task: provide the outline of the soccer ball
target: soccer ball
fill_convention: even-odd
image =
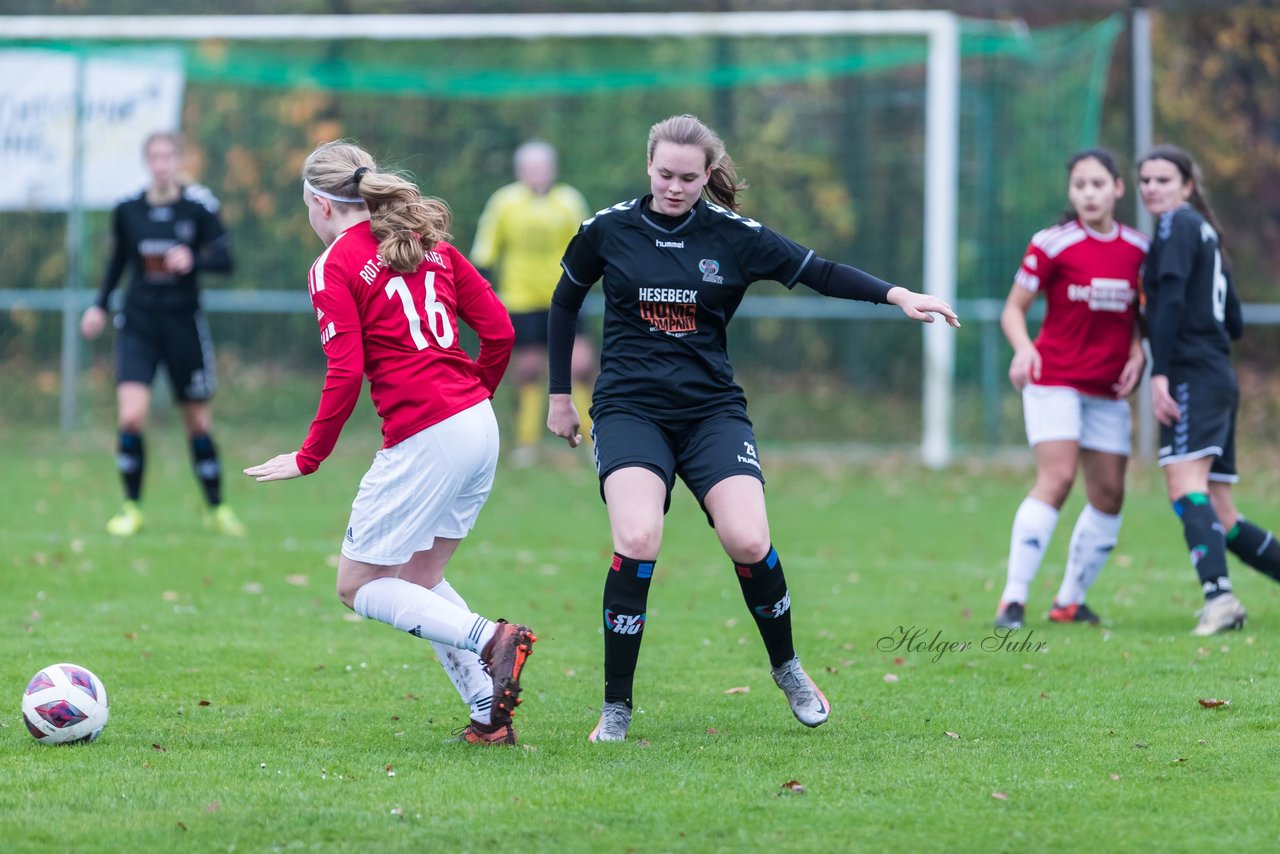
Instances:
[[[85,667],[68,663],[59,663],[43,668],[30,681],[25,691],[22,704],[24,720],[29,731],[40,742],[46,744],[60,744],[92,741],[99,736],[108,721],[109,711],[106,689],[100,679]]]

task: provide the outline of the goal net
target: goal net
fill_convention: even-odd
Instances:
[[[359,141],[385,163],[413,172],[426,192],[445,198],[453,209],[455,242],[466,252],[487,195],[512,179],[511,154],[518,143],[535,136],[558,147],[562,178],[599,208],[647,192],[643,147],[650,124],[675,112],[694,112],[719,131],[749,186],[743,211],[827,257],[853,264],[898,284],[942,294],[965,311],[963,330],[919,329],[888,308],[845,303],[762,283],[753,287],[730,333],[731,356],[765,442],[917,446],[929,462],[944,463],[953,448],[1018,443],[1017,405],[1002,381],[1007,355],[994,316],[1029,234],[1055,220],[1065,201],[1063,161],[1072,150],[1098,142],[1106,75],[1120,20],[1034,31],[923,12],[513,16],[6,18],[0,53],[43,48],[84,57],[128,49],[143,64],[146,46],[180,52],[185,80],[181,113],[190,173],[217,193],[234,242],[238,270],[229,280],[204,280],[222,382],[219,419],[307,418],[323,362],[305,297],[305,273],[319,248],[300,203],[299,168],[317,142],[343,136]],[[66,213],[30,207],[0,211],[6,241],[0,249],[0,395],[23,404],[4,408],[0,421],[57,422],[66,291],[76,275],[67,269]],[[100,344],[72,356],[80,378],[77,423],[97,423],[110,396],[110,356]],[[108,252],[108,212],[92,208],[83,214],[81,303],[96,286]]]

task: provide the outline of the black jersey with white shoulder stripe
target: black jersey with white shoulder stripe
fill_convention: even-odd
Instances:
[[[727,357],[726,328],[751,283],[770,279],[792,288],[815,253],[749,218],[700,199],[686,215],[674,218],[652,211],[648,195],[604,209],[585,222],[566,250],[561,264],[569,280],[584,288],[603,279],[605,311],[600,371],[593,395],[592,417],[617,410],[675,419],[699,418],[726,410],[746,412],[746,400]]]
[[[124,308],[126,314],[137,310],[192,311],[198,308],[198,272],[203,271],[230,272],[232,265],[228,236],[218,216],[219,203],[208,188],[198,185],[182,186],[176,201],[164,204],[151,204],[144,190],[116,205],[112,216],[113,252],[97,296],[97,304],[106,309],[112,292],[127,268],[131,268],[130,281],[125,293]],[[180,276],[165,268],[165,253],[179,245],[189,246],[194,258],[194,269]]]
[[[1144,269],[1145,314],[1152,353],[1152,374],[1170,376],[1231,374],[1228,327],[1229,303],[1235,299],[1224,267],[1217,232],[1195,209],[1185,204],[1159,217]]]

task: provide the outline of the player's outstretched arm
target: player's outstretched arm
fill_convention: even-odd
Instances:
[[[934,296],[911,291],[901,286],[894,286],[886,296],[887,302],[898,306],[907,317],[929,323],[933,323],[935,314],[944,317],[950,326],[958,329],[961,324],[953,309],[944,301]]]
[[[297,451],[278,455],[263,463],[244,469],[244,473],[260,482],[293,479],[303,475],[297,461]]]

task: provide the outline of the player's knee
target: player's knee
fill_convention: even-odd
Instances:
[[[1113,486],[1092,490],[1088,500],[1098,511],[1111,515],[1117,515],[1121,513],[1124,499],[1124,488],[1122,484],[1117,486]]]
[[[633,528],[616,531],[614,535],[615,549],[618,553],[640,560],[652,560],[657,557],[661,544],[661,533],[660,529],[648,526],[637,526]]]
[[[1040,471],[1037,476],[1036,492],[1045,502],[1059,508],[1063,505],[1072,488],[1074,480],[1074,471],[1063,467],[1052,467]]]
[[[771,539],[768,531],[757,527],[743,527],[722,532],[720,538],[727,555],[736,562],[748,564],[757,563],[765,558],[771,548]]]
[[[339,599],[344,605],[350,609],[354,610],[355,597],[360,585],[354,580],[339,573],[336,584],[336,592]]]
[[[126,412],[121,411],[118,420],[118,427],[120,432],[129,433],[142,433],[147,425],[144,413]]]

